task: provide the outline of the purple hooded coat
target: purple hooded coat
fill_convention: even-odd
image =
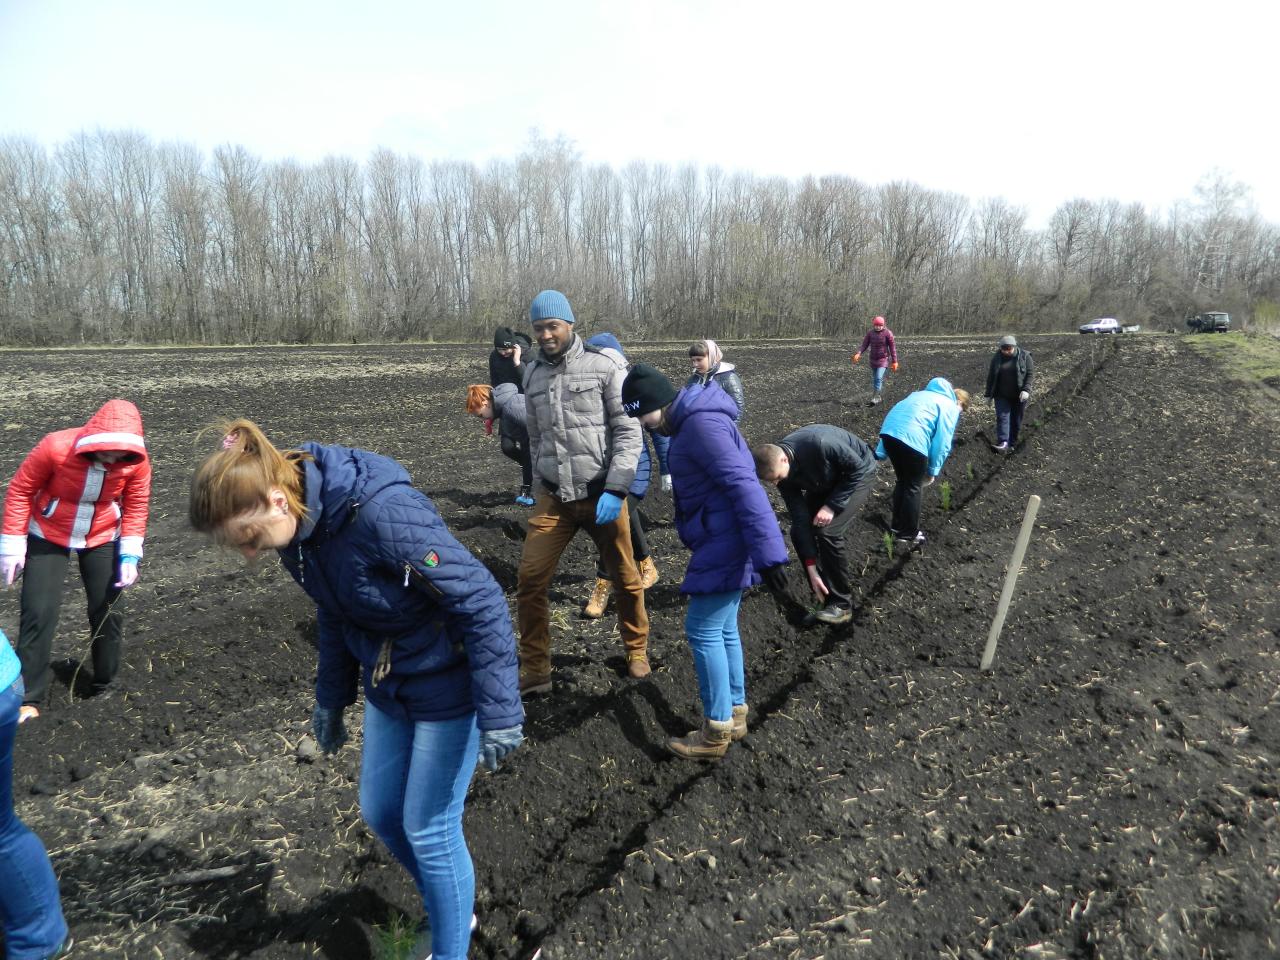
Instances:
[[[743,589],[761,582],[758,571],[788,561],[787,549],[772,506],[756,475],[753,458],[733,419],[739,413],[732,398],[716,382],[683,387],[667,411],[667,425],[672,438],[668,458],[673,481],[676,526],[682,542],[693,552],[680,590],[686,594],[709,594]]]

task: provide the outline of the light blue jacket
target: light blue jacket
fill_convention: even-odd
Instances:
[[[879,432],[881,436],[892,436],[928,458],[928,474],[935,477],[939,474],[951,450],[954,435],[961,411],[951,384],[945,378],[933,378],[923,390],[911,393],[889,411]],[[875,450],[876,458],[883,461],[887,456],[882,438]]]
[[[0,691],[13,684],[21,674],[21,667],[19,659],[2,630],[0,630]]]

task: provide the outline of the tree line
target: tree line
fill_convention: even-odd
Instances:
[[[1247,188],[1217,173],[1205,178],[1191,199],[1162,214],[1112,200],[1073,199],[1059,206],[1044,229],[1029,229],[1025,211],[998,198],[979,201],[901,181],[875,187],[841,175],[787,180],[708,168],[633,163],[621,169],[584,163],[568,141],[534,138],[518,157],[481,166],[463,162],[428,162],[379,150],[364,163],[333,156],[315,164],[264,161],[239,146],[218,147],[208,156],[189,144],[159,144],[131,130],[82,133],[51,149],[17,136],[0,140],[0,341],[11,344],[324,342],[485,339],[495,326],[521,323],[531,294],[551,285],[568,293],[580,320],[608,324],[629,338],[847,336],[881,313],[899,330],[917,333],[1060,330],[1102,314],[1171,329],[1193,310],[1220,309],[1268,323],[1280,318],[1280,230],[1250,211]]]

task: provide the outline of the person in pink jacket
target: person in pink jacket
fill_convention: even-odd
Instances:
[[[53,637],[57,626],[68,558],[75,551],[87,598],[93,670],[92,687],[94,696],[104,695],[118,670],[124,622],[119,607],[120,592],[137,581],[147,520],[152,472],[145,444],[141,416],[132,402],[116,398],[103,405],[84,426],[46,434],[25,459],[10,482],[5,498],[0,546],[0,577],[8,587],[22,574],[20,627],[17,648],[25,689],[18,722],[36,717],[48,689]]]
[[[869,352],[869,363],[872,381],[872,396],[869,404],[875,405],[881,402],[881,393],[886,370],[891,369],[896,373],[899,366],[894,335],[886,326],[885,317],[877,316],[873,319],[872,327],[863,338],[861,345],[851,358],[853,363],[857,364],[863,354]]]

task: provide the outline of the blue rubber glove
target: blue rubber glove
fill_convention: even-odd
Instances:
[[[597,525],[602,525],[614,522],[618,519],[622,508],[623,500],[614,494],[606,491],[600,495],[597,503],[596,520]]]
[[[343,711],[339,709],[327,709],[318,705],[313,709],[312,722],[313,733],[319,747],[326,755],[335,753],[346,743],[347,735],[342,717]]]
[[[508,728],[482,731],[480,735],[480,749],[482,762],[486,769],[492,772],[497,770],[499,760],[517,748],[523,741],[522,726],[516,726]]]

